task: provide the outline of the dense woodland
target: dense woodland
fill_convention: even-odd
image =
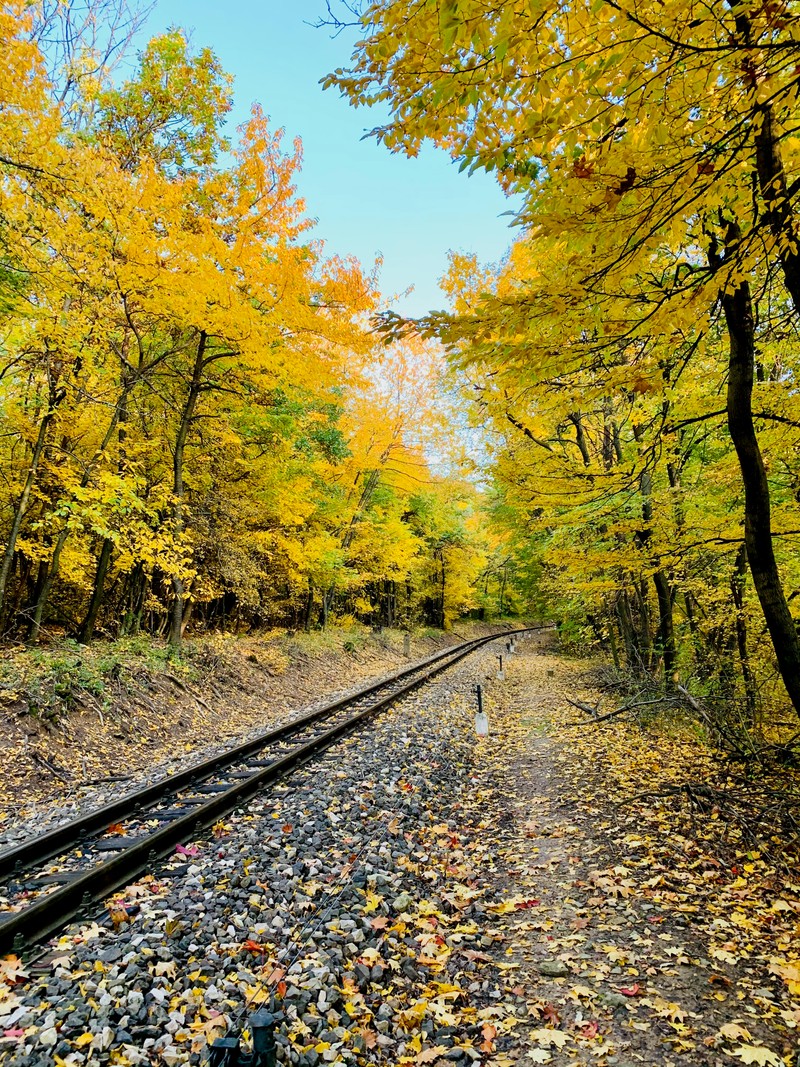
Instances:
[[[272,127],[257,106],[244,126],[228,135],[232,82],[208,48],[193,52],[179,29],[149,41],[128,81],[116,66],[124,55],[133,64],[137,16],[118,0],[91,0],[81,4],[16,2],[0,7],[5,59],[0,92],[0,359],[2,564],[0,568],[0,616],[5,634],[30,641],[65,633],[86,643],[97,633],[115,636],[145,630],[179,644],[186,627],[319,626],[333,614],[381,624],[444,626],[465,610],[502,609],[509,563],[499,534],[490,532],[479,489],[458,476],[455,448],[443,432],[449,407],[438,346],[418,340],[386,345],[370,324],[381,304],[376,271],[325,252],[294,186],[302,148]]]
[[[391,115],[373,134],[392,150],[415,154],[426,139],[446,148],[463,169],[488,171],[521,200],[518,236],[505,262],[492,266],[453,256],[448,282],[454,310],[429,317],[422,328],[442,340],[471,385],[476,411],[495,442],[492,472],[500,520],[513,535],[517,558],[544,602],[578,639],[593,633],[620,665],[667,685],[686,684],[728,706],[739,724],[792,725],[786,703],[800,713],[800,402],[797,391],[800,312],[800,145],[798,129],[798,6],[781,0],[581,2],[461,0],[411,6],[380,0],[366,12],[352,65],[329,79],[355,104],[381,103]],[[408,325],[386,316],[386,335],[402,335]]]
[[[234,136],[225,129],[233,85],[209,49],[193,52],[178,29],[149,42],[128,81],[114,67],[130,43],[137,16],[109,0],[84,5],[4,3],[0,31],[8,43],[0,115],[2,534],[0,601],[4,633],[34,642],[51,631],[80,637],[147,630],[179,644],[185,627],[317,626],[342,615],[381,624],[449,624],[462,613],[526,612],[557,619],[565,642],[602,645],[618,666],[656,685],[711,697],[743,727],[783,723],[787,704],[800,711],[800,405],[797,394],[800,279],[797,13],[791,3],[574,3],[461,1],[330,6],[333,24],[359,24],[352,64],[327,80],[355,105],[378,103],[390,117],[373,134],[391,150],[415,154],[426,140],[447,149],[462,169],[492,171],[518,207],[513,245],[499,265],[454,254],[444,283],[451,307],[415,323],[401,320],[381,301],[377,269],[329,254],[316,239],[294,185],[302,148],[271,127],[258,107]]]

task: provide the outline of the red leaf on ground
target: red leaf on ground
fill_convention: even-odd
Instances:
[[[495,1026],[487,1023],[482,1028],[481,1032],[484,1039],[480,1045],[480,1050],[487,1053],[491,1053],[494,1049],[494,1039],[497,1034],[497,1030]]]
[[[516,910],[525,910],[539,905],[540,901],[537,899],[530,899],[518,902],[514,905]]]
[[[585,1038],[592,1038],[596,1036],[598,1032],[598,1025],[596,1021],[591,1021],[582,1028],[580,1032],[581,1036]]]
[[[265,948],[259,943],[253,939],[247,939],[242,945],[243,949],[254,952],[263,953]]]
[[[543,1008],[542,1013],[543,1018],[555,1026],[560,1025],[560,1018],[557,1010],[553,1004],[548,1002]]]
[[[641,988],[639,984],[635,983],[632,987],[623,987],[618,990],[623,995],[630,997],[636,996],[641,992]]]

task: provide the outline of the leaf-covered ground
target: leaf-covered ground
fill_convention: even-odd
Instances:
[[[28,978],[14,959],[5,962],[0,983],[0,1063],[7,1067],[201,1063],[207,1043],[275,991],[287,1014],[279,1034],[281,1062],[307,1067],[330,1063],[360,1065],[569,1065],[735,1067],[737,1063],[795,1066],[800,993],[796,935],[800,905],[793,876],[772,866],[714,807],[700,811],[664,785],[718,781],[720,769],[697,739],[673,725],[665,732],[615,720],[578,725],[564,696],[594,699],[587,664],[559,659],[530,639],[508,663],[506,682],[493,681],[494,651],[474,655],[381,717],[370,730],[339,745],[323,762],[184,849],[154,877],[145,879],[110,908],[116,928],[94,924],[66,932],[45,975]],[[493,734],[485,741],[474,738],[472,685],[485,684]]]
[[[674,725],[643,729],[621,720],[575,725],[576,711],[563,700],[565,695],[595,702],[590,674],[583,665],[541,655],[512,660],[504,688],[494,691],[496,738],[485,746],[485,764],[477,760],[475,809],[485,822],[482,870],[495,866],[494,884],[506,882],[510,902],[503,929],[509,965],[507,991],[512,1039],[492,1063],[703,1065],[796,1063],[800,1017],[800,891],[786,852],[779,867],[743,836],[743,826],[726,823],[726,810],[704,796],[703,782],[716,786],[722,776],[718,763],[689,730]],[[673,788],[689,783],[702,804]],[[763,844],[777,852],[777,836]]]

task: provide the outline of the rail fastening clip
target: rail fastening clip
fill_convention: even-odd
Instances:
[[[209,1051],[209,1067],[277,1067],[277,1046],[275,1036],[275,1026],[284,1019],[284,1013],[261,1009],[250,1017],[249,1025],[252,1036],[253,1052],[248,1054],[240,1048],[240,1039],[236,1037],[225,1037],[216,1039]]]

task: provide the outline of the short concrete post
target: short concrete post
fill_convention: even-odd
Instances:
[[[489,733],[489,725],[488,716],[485,712],[483,706],[483,701],[482,686],[476,685],[477,707],[477,712],[475,718],[475,724],[476,734],[480,737],[486,737]]]

